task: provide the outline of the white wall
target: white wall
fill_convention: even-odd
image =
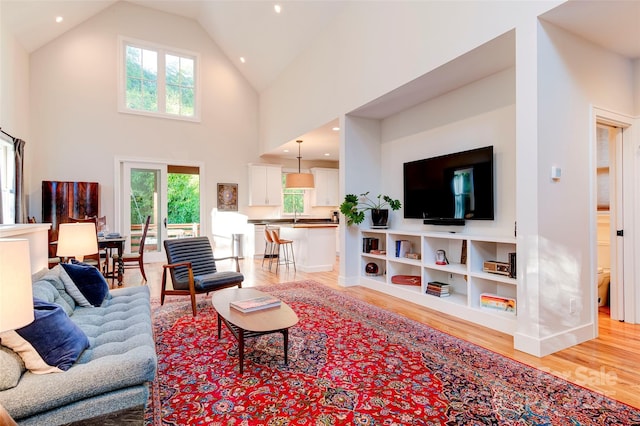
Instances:
[[[394,226],[420,231],[429,230],[450,230],[472,234],[513,236],[515,213],[515,69],[511,68],[419,105],[382,121],[382,192],[398,199],[403,200],[403,164],[407,162],[492,145],[494,149],[494,169],[495,221],[467,221],[465,227],[424,226],[421,220],[403,218],[403,209],[393,213]]]
[[[555,350],[562,346],[568,346],[587,338],[594,322],[595,258],[595,172],[594,153],[595,143],[592,139],[591,105],[623,113],[632,113],[634,108],[631,89],[634,85],[633,68],[630,60],[604,50],[550,24],[541,23],[538,39],[538,150],[537,181],[539,204],[537,211],[538,225],[539,263],[538,300],[531,299],[526,302],[536,304],[539,311],[539,340],[548,340],[547,350]],[[549,178],[553,164],[562,168],[562,178],[556,182]],[[570,331],[574,338],[556,339],[557,335]],[[575,299],[575,313],[569,314],[570,299]]]
[[[133,157],[194,162],[201,162],[206,171],[206,180],[203,184],[207,213],[217,205],[214,195],[217,182],[234,182],[239,184],[239,208],[246,211],[247,171],[246,164],[257,159],[258,97],[217,46],[195,21],[124,2],[119,2],[31,54],[31,110],[30,173],[32,183],[29,189],[30,214],[41,218],[41,199],[40,180],[96,181],[100,183],[100,209],[112,224],[114,216],[114,157]],[[202,119],[200,123],[154,118],[117,112],[118,35],[135,38],[200,53],[200,65],[202,97]],[[209,214],[202,218],[204,229],[208,229]]]
[[[351,2],[310,48],[297,58],[270,88],[260,94],[260,152],[266,152],[297,136],[328,122],[339,113],[347,113],[440,66],[468,51],[510,30],[524,19],[532,19],[562,1],[530,1],[458,2]]]
[[[27,141],[27,150],[31,146],[29,128],[29,61],[27,53],[8,30],[8,25],[3,23],[0,27],[0,127],[13,136]]]

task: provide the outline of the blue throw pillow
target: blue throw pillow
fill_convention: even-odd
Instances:
[[[103,302],[109,291],[108,283],[98,269],[91,265],[79,262],[75,262],[71,264],[66,263],[60,264],[64,269],[78,289],[90,304],[94,306],[100,306]]]
[[[0,335],[2,345],[7,346],[20,355],[24,362],[27,369],[36,374],[41,374],[66,371],[70,368],[80,355],[89,345],[89,340],[85,333],[74,323],[70,319],[61,307],[52,303],[45,302],[39,299],[34,299],[34,312],[35,320],[26,326],[19,329],[5,332]]]

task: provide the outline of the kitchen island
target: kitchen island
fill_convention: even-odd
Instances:
[[[305,272],[315,272],[332,271],[336,260],[336,249],[337,229],[338,225],[334,223],[279,223],[281,238],[292,240],[295,257],[296,269]]]

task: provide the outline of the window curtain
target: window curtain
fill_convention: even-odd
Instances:
[[[21,139],[13,138],[15,154],[15,223],[27,223],[26,196],[25,192],[23,171],[24,167],[24,157],[25,141]]]

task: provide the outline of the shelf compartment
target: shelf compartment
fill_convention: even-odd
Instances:
[[[394,261],[388,261],[388,276],[390,281],[392,276],[399,275],[405,275],[420,276],[422,279],[420,265],[410,264],[402,262]]]
[[[421,255],[422,252],[421,239],[420,235],[416,235],[400,233],[389,233],[387,238],[388,240],[387,246],[389,249],[387,252],[389,259],[397,259],[418,260],[416,259],[410,259],[404,256],[397,256],[397,247],[396,245],[397,241],[407,241],[409,246],[406,252],[409,253],[414,253]]]
[[[470,307],[481,309],[480,298],[481,294],[491,294],[502,297],[517,299],[517,287],[510,284],[506,284],[490,279],[485,279],[473,277],[473,282],[470,300]],[[482,309],[483,311],[494,312],[493,310],[486,309]]]
[[[433,281],[437,281],[450,284],[450,290],[451,296],[442,299],[447,299],[456,296],[464,297],[466,305],[466,301],[468,292],[468,283],[464,275],[454,274],[444,271],[427,268],[423,268],[423,292],[427,296],[432,296],[426,294],[426,290],[428,282]]]
[[[470,241],[469,254],[469,259],[471,272],[475,273],[479,273],[483,272],[484,261],[490,261],[509,262],[509,253],[516,252],[516,244],[508,242],[482,241]],[[492,276],[495,274],[489,274]]]
[[[370,254],[367,250],[372,248],[378,250],[386,250],[386,235],[375,232],[363,232],[361,235],[361,252],[365,254]],[[365,241],[367,239],[374,239],[378,242],[373,246],[368,245]]]
[[[361,275],[364,277],[381,282],[386,282],[386,261],[379,256],[371,255],[363,255],[361,258]],[[378,268],[378,275],[370,275],[367,273],[366,266],[370,263],[374,263]]]
[[[461,238],[448,238],[448,237],[456,234],[444,234],[442,237],[426,236],[423,239],[424,244],[423,257],[425,264],[435,264],[436,258],[436,252],[439,250],[444,250],[447,258],[451,265],[458,264],[462,264],[462,250],[465,240]]]

